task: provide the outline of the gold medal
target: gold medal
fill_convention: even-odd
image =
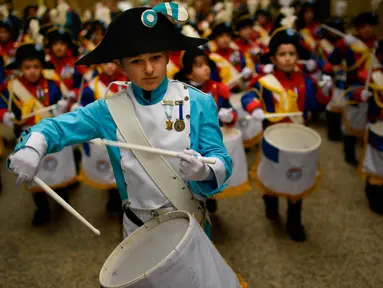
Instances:
[[[184,130],[185,128],[185,124],[184,120],[177,119],[174,124],[174,127],[177,132],[180,132]]]
[[[173,130],[173,122],[170,120],[166,120],[166,129],[169,130]]]

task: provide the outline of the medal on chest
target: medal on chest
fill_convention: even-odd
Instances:
[[[173,112],[174,105],[174,101],[168,100],[163,100],[162,103],[164,109],[165,115],[167,119],[166,122],[166,129],[168,130],[172,130],[173,128],[173,122],[171,121]]]
[[[38,100],[40,101],[44,99],[45,97],[46,92],[45,91],[40,85],[38,85],[36,91],[36,95]]]
[[[185,128],[185,123],[183,119],[183,101],[181,100],[179,101],[175,101],[175,105],[179,107],[179,115],[177,120],[175,121],[174,126],[175,130],[178,132],[180,132],[184,130]]]

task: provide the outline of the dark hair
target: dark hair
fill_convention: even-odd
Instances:
[[[191,73],[193,69],[193,67],[196,63],[196,59],[201,56],[205,58],[204,59],[207,65],[211,68],[212,72],[216,70],[215,64],[207,55],[204,51],[198,48],[196,48],[192,49],[186,50],[182,56],[182,68],[174,77],[174,79],[181,81],[187,82],[188,80],[187,75]]]

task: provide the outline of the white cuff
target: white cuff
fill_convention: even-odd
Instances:
[[[36,132],[32,132],[27,141],[25,144],[25,147],[30,147],[36,150],[39,154],[40,158],[44,157],[46,154],[47,149],[48,145],[46,140],[44,136],[40,133]]]
[[[226,170],[225,166],[221,160],[217,158],[211,157],[216,160],[216,163],[214,164],[208,164],[208,165],[212,170],[214,174],[217,185],[218,188],[222,186],[225,182],[226,174]]]

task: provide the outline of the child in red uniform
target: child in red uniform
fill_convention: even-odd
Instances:
[[[54,82],[43,77],[42,72],[43,68],[52,68],[49,64],[44,61],[44,52],[40,46],[33,44],[24,44],[17,49],[15,61],[5,68],[11,70],[18,69],[22,72],[22,76],[3,84],[1,88],[1,92],[4,96],[0,101],[0,118],[5,125],[14,128],[15,137],[20,137],[21,132],[36,124],[40,118],[49,117],[53,116],[49,112],[36,117],[31,117],[24,120],[21,117],[34,111],[36,107],[43,107],[57,104],[56,108],[52,111],[54,116],[64,113],[68,107],[68,101],[63,99],[58,83]],[[34,215],[32,225],[40,225],[50,220],[50,212],[48,200],[46,194],[42,192],[32,193],[37,208]],[[67,201],[68,191],[64,188],[58,191],[62,197]],[[12,101],[11,111],[8,111],[8,102],[11,97]]]
[[[79,91],[83,74],[87,71],[86,67],[80,67],[82,68],[75,67],[75,63],[78,59],[77,58],[78,50],[79,46],[74,41],[70,31],[62,27],[52,27],[47,33],[49,52],[49,62],[54,66],[55,74],[51,78],[61,82],[60,88],[64,94],[70,94],[72,98],[76,97]]]
[[[242,104],[245,110],[256,119],[263,122],[266,127],[275,123],[286,122],[292,122],[289,117],[272,118],[268,120],[263,119],[265,113],[303,112],[303,119],[306,123],[309,115],[309,111],[316,110],[318,105],[328,103],[329,98],[324,95],[315,82],[310,76],[296,70],[296,66],[298,59],[299,36],[294,31],[290,30],[281,29],[270,40],[270,57],[276,68],[272,74],[266,75],[257,79],[253,86],[253,90],[242,97]],[[302,193],[298,195],[294,195],[295,199],[290,199],[288,194],[283,194],[289,198],[288,207],[287,232],[294,241],[305,241],[306,237],[305,231],[301,220],[302,200],[307,193]],[[266,189],[264,189],[265,195],[263,196],[266,209],[266,217],[271,220],[278,219],[278,199],[275,195],[279,192],[271,193]],[[330,80],[326,85],[325,89],[329,90],[332,84]]]

